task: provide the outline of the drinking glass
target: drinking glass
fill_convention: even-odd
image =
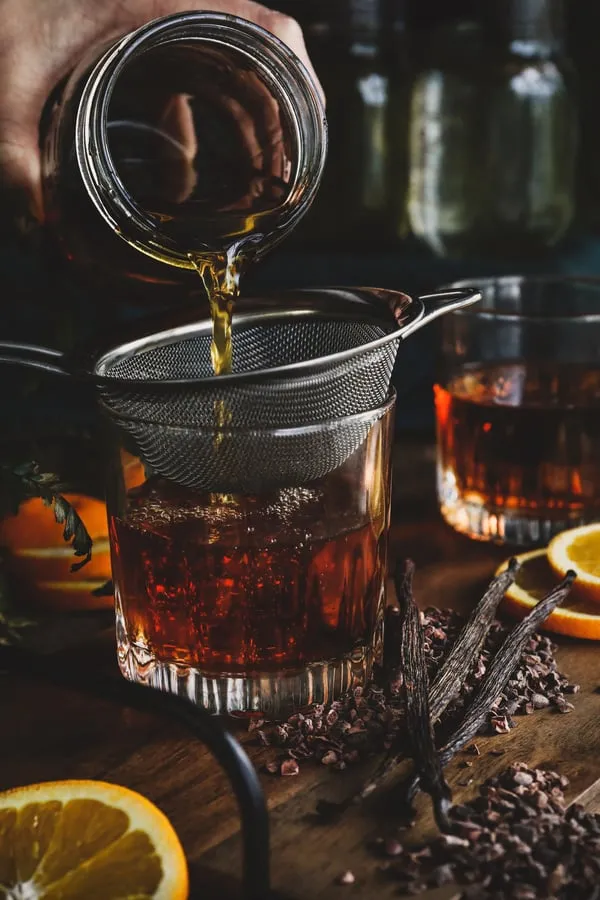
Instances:
[[[319,480],[248,494],[197,491],[160,477],[132,446],[126,428],[112,428],[107,499],[116,608],[118,659],[122,673],[129,679],[183,695],[215,713],[261,713],[277,715],[307,703],[330,701],[358,680],[364,681],[381,652],[390,507],[391,456],[395,399],[393,393],[377,412],[365,439],[344,463]],[[336,423],[324,422],[277,431],[284,444],[287,432],[324,431]],[[214,439],[244,441],[244,432],[228,433],[226,426],[214,429]],[[163,439],[172,441],[182,429],[161,427]]]
[[[547,542],[556,532],[598,519],[600,515],[600,281],[581,278],[512,276],[477,280],[484,299],[478,306],[449,314],[442,323],[442,349],[439,376],[434,390],[437,428],[437,487],[442,516],[457,530],[473,538],[525,546]]]

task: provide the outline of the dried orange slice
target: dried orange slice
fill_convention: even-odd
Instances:
[[[521,565],[514,582],[507,591],[502,606],[503,611],[517,618],[523,618],[557,583],[556,573],[549,564],[546,551],[542,549],[525,553],[516,557]],[[541,630],[583,639],[600,640],[600,609],[598,605],[570,596],[564,605],[555,610],[542,626]],[[498,570],[497,575],[508,566],[506,561]]]
[[[563,578],[569,568],[575,570],[577,577],[573,587],[573,595],[600,605],[600,522],[589,525],[567,530],[556,536],[550,543],[547,549],[548,560],[552,569]]]
[[[188,875],[185,857],[175,831],[163,813],[141,795],[116,785],[94,781],[58,781],[17,788],[0,794],[0,891],[3,897],[33,900],[168,900],[185,900],[188,896]]]

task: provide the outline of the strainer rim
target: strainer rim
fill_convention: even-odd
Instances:
[[[242,383],[273,380],[280,377],[294,376],[299,373],[318,371],[347,362],[362,354],[380,349],[388,344],[403,338],[404,332],[422,320],[425,314],[425,306],[420,297],[413,297],[403,292],[380,289],[387,295],[392,293],[408,302],[403,308],[402,313],[408,313],[407,317],[401,320],[396,319],[396,325],[389,333],[351,348],[322,356],[287,364],[241,372],[182,379],[131,379],[98,374],[98,369],[112,354],[125,352],[150,340],[154,335],[134,339],[104,353],[93,363],[93,376],[96,384],[102,387],[116,389],[121,388],[158,391],[168,393],[171,389],[192,388],[209,388],[230,386]],[[329,313],[326,318],[318,311],[307,306],[303,308],[299,307],[293,310],[258,310],[244,311],[233,318],[240,323],[260,317],[261,321],[303,316],[333,321],[347,321],[353,317],[349,314]],[[186,330],[197,326],[201,323],[210,325],[210,318],[203,318],[174,328],[173,333],[182,337]],[[366,321],[357,315],[357,320]]]

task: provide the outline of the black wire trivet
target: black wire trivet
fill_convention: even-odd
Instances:
[[[142,712],[172,718],[183,724],[201,741],[207,746],[230,780],[239,805],[242,827],[243,857],[243,895],[246,900],[266,900],[270,893],[269,819],[263,792],[256,771],[240,744],[218,719],[184,698],[115,677],[80,671],[74,679],[72,669],[53,655],[44,655],[12,646],[1,646],[0,651],[0,669],[28,677],[38,677],[49,683]]]

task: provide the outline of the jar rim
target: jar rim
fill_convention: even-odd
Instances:
[[[443,289],[461,289],[472,287],[482,292],[482,301],[477,307],[454,310],[449,318],[498,323],[587,324],[600,322],[600,277],[563,273],[542,274],[505,274],[463,279],[445,285]],[[577,307],[568,308],[551,295],[552,289],[564,289],[572,294],[574,300],[580,299]],[[537,292],[536,296],[528,296],[527,292],[532,289]]]
[[[140,54],[178,37],[220,44],[252,58],[269,87],[275,87],[278,98],[284,101],[295,136],[298,158],[290,195],[303,194],[301,203],[290,202],[290,211],[278,227],[276,239],[269,241],[270,248],[287,234],[312,203],[324,170],[327,148],[327,127],[323,101],[312,75],[304,64],[284,42],[258,25],[236,16],[213,12],[187,12],[157,18],[119,39],[99,59],[86,82],[77,111],[75,134],[75,152],[84,186],[96,209],[117,235],[147,256],[180,268],[193,269],[194,265],[187,250],[225,250],[229,248],[177,248],[170,236],[161,234],[158,223],[131,197],[116,170],[108,144],[108,110],[116,82],[130,62]],[[252,233],[237,244],[252,243]],[[301,133],[308,135],[308,140],[301,140]],[[278,75],[286,73],[285,83]]]

